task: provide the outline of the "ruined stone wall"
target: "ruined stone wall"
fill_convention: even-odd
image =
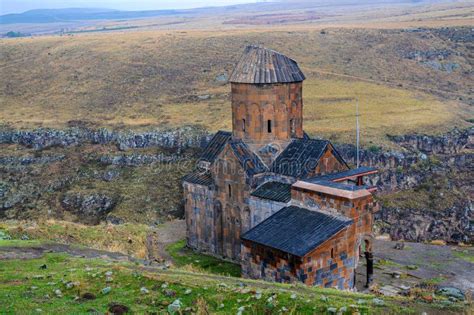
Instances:
[[[211,252],[215,252],[215,232],[213,219],[214,215],[213,201],[214,199],[214,192],[208,187],[195,184],[185,183],[183,184],[185,200],[185,214],[187,230],[186,229],[187,243],[189,247],[200,251]]]
[[[352,227],[340,232],[309,254],[301,258],[280,251],[247,241],[244,242],[242,252],[242,276],[249,278],[288,283],[301,282],[311,286],[332,287],[340,289],[351,289],[354,285],[354,271],[358,261],[356,238]]]
[[[302,83],[280,84],[244,84],[232,83],[232,112],[233,136],[244,140],[249,143],[257,143],[266,144],[273,141],[280,140],[287,140],[292,137],[303,138],[303,114]],[[269,120],[271,125],[269,129]]]

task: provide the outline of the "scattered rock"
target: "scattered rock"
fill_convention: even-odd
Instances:
[[[176,291],[167,289],[165,291],[164,289],[164,294],[168,297],[175,297],[176,295]]]
[[[180,311],[182,307],[182,303],[181,303],[180,299],[177,299],[170,304],[167,309],[170,314],[172,315]]]
[[[401,250],[403,250],[405,246],[405,244],[403,243],[396,243],[394,247],[394,249]]]
[[[111,214],[108,214],[105,220],[109,224],[116,225],[120,225],[125,223],[125,221],[121,218],[118,217]]]
[[[106,287],[102,289],[101,292],[101,293],[105,295],[106,294],[110,293],[112,289],[111,287]]]
[[[192,290],[190,289],[186,289],[184,293],[186,295],[188,295],[192,293]]]
[[[371,301],[375,304],[374,305],[378,306],[382,306],[386,304],[385,303],[384,300],[377,298],[375,298]]]
[[[70,288],[76,287],[80,285],[80,282],[68,282],[67,284],[66,282],[66,288],[68,289],[72,289]]]
[[[61,290],[57,289],[54,291],[54,294],[58,297],[62,297],[62,293]]]
[[[143,287],[140,289],[140,292],[143,294],[148,294],[149,292],[149,290],[147,288]]]
[[[463,292],[459,289],[454,287],[441,287],[443,288],[439,288],[436,292],[436,294],[447,297],[452,297],[460,301],[464,301],[465,300],[465,296]]]

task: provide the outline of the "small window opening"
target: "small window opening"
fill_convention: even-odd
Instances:
[[[271,133],[272,131],[272,122],[273,121],[269,120],[267,122],[267,129],[268,133]]]
[[[246,120],[244,119],[242,119],[242,129],[244,133],[246,130]]]
[[[230,183],[228,186],[228,193],[229,197],[232,197],[232,189]]]
[[[334,256],[334,248],[331,248],[331,257],[333,260]]]
[[[295,130],[295,126],[294,121],[293,119],[290,119],[290,129],[292,134],[294,134]]]

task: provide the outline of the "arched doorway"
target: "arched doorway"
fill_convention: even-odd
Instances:
[[[365,236],[367,237],[364,237],[364,253],[366,260],[366,279],[367,277],[366,287],[368,287],[372,284],[373,280],[374,271],[373,266],[373,253],[372,251],[373,237],[369,236]]]

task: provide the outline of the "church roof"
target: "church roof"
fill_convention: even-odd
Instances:
[[[248,176],[252,176],[256,174],[262,173],[267,171],[267,167],[265,165],[257,155],[251,151],[248,147],[243,141],[239,140],[233,140],[229,142],[232,149],[240,163],[243,168]]]
[[[303,139],[294,139],[275,160],[270,167],[270,171],[279,174],[301,178],[305,177],[310,171],[314,170],[318,163],[320,158],[324,153],[329,143],[327,140]]]
[[[253,196],[264,199],[287,203],[291,200],[291,184],[272,181],[265,183],[260,186],[253,192],[250,194]]]
[[[222,131],[218,131],[211,140],[208,144],[203,153],[201,154],[200,159],[201,160],[213,163],[214,161],[223,149],[225,145],[229,140],[231,138],[232,134],[231,132]]]
[[[275,159],[270,168],[271,172],[299,178],[304,178],[312,171],[313,171],[318,164],[322,156],[330,144],[329,140],[325,140],[302,138],[304,139],[293,139],[292,141],[279,156]],[[338,152],[334,149],[333,151],[334,155],[342,164],[347,165]]]
[[[342,216],[335,216],[320,212],[294,206],[289,206],[282,209],[259,224],[244,234],[241,238],[244,240],[250,241],[282,251],[300,257],[304,256],[317,247],[348,226],[352,224],[352,220]]]
[[[215,183],[214,182],[210,173],[208,172],[203,172],[197,171],[188,174],[182,178],[186,182],[200,185],[205,186],[211,186]]]
[[[354,177],[374,174],[378,172],[377,168],[365,166],[363,166],[358,168],[352,169],[345,171],[323,175],[318,176],[307,179],[305,180],[309,182],[324,181],[338,181]]]
[[[259,46],[247,46],[244,52],[236,66],[228,82],[237,83],[260,84],[283,83],[302,82],[305,78],[296,61],[278,52]]]

